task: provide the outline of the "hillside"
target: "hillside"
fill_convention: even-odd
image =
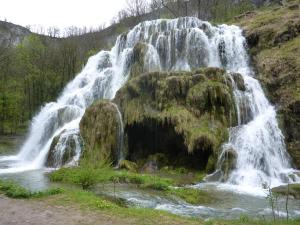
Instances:
[[[13,24],[8,22],[2,21],[0,21],[0,46],[6,45],[8,41],[10,43],[8,44],[15,46],[22,42],[22,40],[26,37],[31,34],[30,30],[21,26]]]
[[[268,96],[272,103],[276,106],[278,113],[278,119],[283,130],[288,150],[292,157],[296,166],[300,167],[300,84],[300,11],[298,1],[290,1],[285,6],[279,7],[274,6],[260,11],[251,12],[237,19],[235,23],[243,27],[248,43],[250,52],[252,57],[252,61],[257,72],[257,78],[261,81]]]

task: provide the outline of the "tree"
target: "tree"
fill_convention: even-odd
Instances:
[[[139,17],[147,13],[148,11],[148,3],[144,0],[127,0],[126,5],[127,3],[126,10],[130,16],[134,16]]]
[[[49,27],[47,30],[47,32],[48,36],[58,38],[60,35],[60,29],[56,27]]]

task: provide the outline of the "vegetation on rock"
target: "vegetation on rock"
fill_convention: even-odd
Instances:
[[[228,135],[226,128],[236,124],[236,112],[231,83],[229,76],[224,70],[215,68],[199,69],[192,72],[172,72],[168,73],[160,72],[156,72],[140,75],[136,75],[118,92],[115,100],[120,107],[124,118],[125,130],[127,138],[128,159],[137,162],[153,154],[160,153],[164,154],[171,165],[182,166],[190,168],[205,169],[209,158],[216,158],[221,144],[226,140]],[[243,89],[243,82],[240,82],[239,88]],[[241,76],[236,74],[235,77]]]
[[[101,100],[96,102],[90,107],[86,111],[80,123],[80,132],[84,143],[84,147],[83,158],[89,161],[89,163],[96,166],[97,165],[109,163],[117,163],[118,157],[118,141],[119,123],[116,108],[109,101]]]

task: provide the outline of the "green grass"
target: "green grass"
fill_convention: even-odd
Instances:
[[[205,192],[198,189],[186,188],[175,188],[171,187],[182,183],[183,175],[179,176],[180,170],[173,170],[161,173],[157,175],[141,174],[124,171],[118,171],[108,167],[93,169],[85,167],[79,167],[77,168],[63,168],[54,172],[50,176],[50,180],[54,182],[60,182],[72,184],[77,184],[81,185],[81,180],[91,179],[93,184],[100,183],[124,183],[137,185],[139,188],[143,188],[155,190],[162,191],[162,193],[168,196],[176,196],[189,203],[194,204],[207,203],[214,199]],[[195,179],[201,180],[203,177],[203,173],[199,173],[191,178],[187,177],[188,181],[195,181]],[[86,179],[82,177],[84,176],[88,177]],[[173,178],[165,178],[168,176]]]
[[[50,189],[43,191],[34,192],[30,191],[23,187],[11,181],[4,181],[0,180],[0,193],[2,193],[6,195],[7,197],[21,199],[36,198],[54,195],[59,194],[63,192],[63,190],[59,188]]]
[[[146,209],[132,208],[121,207],[114,203],[107,200],[102,197],[95,194],[94,193],[76,188],[66,188],[65,192],[57,197],[50,199],[51,203],[56,205],[60,205],[67,206],[74,204],[78,205],[82,210],[92,210],[125,220],[127,222],[128,220],[132,222],[132,224],[160,224],[163,220],[163,224],[201,224],[199,219],[182,217],[175,215],[162,211],[150,209]]]
[[[150,209],[146,209],[130,208],[121,207],[116,204],[106,200],[102,197],[94,194],[92,192],[81,190],[77,188],[67,188],[65,192],[55,198],[52,198],[52,202],[56,205],[62,205],[67,206],[75,203],[75,204],[79,205],[81,209],[93,210],[116,217],[130,221],[134,224],[186,224],[209,225],[278,225],[300,225],[300,220],[288,220],[290,221],[282,220],[273,221],[271,220],[257,220],[248,217],[244,215],[241,215],[240,219],[234,220],[218,220],[202,221],[201,219],[195,218],[182,217],[175,215],[162,211]],[[195,194],[188,190],[183,189],[177,192],[177,195],[179,192],[181,196],[184,191],[184,194],[191,194],[193,198]]]
[[[243,215],[241,215],[240,219],[236,220],[230,220],[226,221],[222,220],[215,220],[207,221],[203,224],[208,225],[298,225],[300,224],[300,220],[290,220],[288,221],[284,219],[278,220],[277,221],[261,219],[257,220],[253,219]]]
[[[95,211],[118,218],[125,221],[126,223],[141,224],[163,224],[175,224],[221,225],[267,225],[271,224],[278,225],[296,225],[300,224],[300,220],[281,220],[276,222],[265,220],[252,220],[252,219],[242,215],[239,220],[226,221],[222,220],[203,221],[199,219],[195,218],[182,217],[162,211],[150,209],[142,209],[121,207],[115,203],[107,200],[100,196],[88,191],[79,189],[75,187],[67,187],[64,189],[52,189],[41,192],[31,192],[12,182],[8,182],[0,181],[0,192],[5,194],[9,197],[14,198],[23,198],[27,199],[32,198],[36,200],[38,198],[48,202],[48,204],[61,205],[67,207],[74,204],[79,206],[83,210]],[[201,193],[196,190],[192,190],[183,188],[181,189],[172,190],[171,192],[184,198],[189,195],[191,199],[196,197]]]
[[[174,181],[172,179],[164,178],[159,177],[154,175],[142,174],[134,173],[126,171],[118,171],[108,167],[98,168],[93,168],[93,169],[86,167],[79,167],[75,168],[63,168],[54,172],[50,174],[50,180],[54,182],[59,182],[73,184],[81,184],[83,180],[85,180],[84,176],[88,177],[88,180],[92,179],[94,184],[99,183],[109,183],[113,182],[120,183],[126,183],[135,184],[142,188],[147,188],[159,190],[166,190],[169,186],[174,185]]]

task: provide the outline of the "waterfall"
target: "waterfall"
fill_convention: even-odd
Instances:
[[[117,115],[119,123],[118,138],[118,163],[122,160],[124,159],[123,144],[124,146],[124,126],[121,112],[120,111],[118,106],[114,103],[111,104],[115,107],[115,108],[117,112]]]
[[[87,107],[97,99],[113,99],[117,91],[122,87],[129,77],[132,66],[137,59],[134,54],[134,48],[140,43],[144,44],[146,52],[143,56],[143,71],[146,72],[158,70],[163,71],[192,70],[201,67],[221,67],[228,71],[241,73],[246,86],[246,92],[234,91],[238,115],[238,126],[230,129],[230,137],[228,143],[224,145],[223,151],[231,149],[237,153],[237,160],[236,167],[229,175],[227,182],[231,184],[259,187],[264,183],[270,183],[274,185],[293,181],[291,167],[284,143],[284,138],[278,126],[275,109],[267,100],[259,83],[254,77],[254,73],[249,65],[249,61],[245,46],[245,40],[239,27],[226,25],[214,26],[207,22],[203,22],[196,18],[187,17],[170,20],[159,20],[142,22],[127,33],[120,35],[111,51],[102,51],[91,57],[83,70],[66,87],[56,102],[46,104],[41,111],[32,121],[29,136],[17,156],[4,157],[0,160],[10,162],[9,168],[0,170],[0,173],[35,169],[43,167],[53,138],[63,131],[71,131],[72,135],[79,133],[79,123]],[[117,108],[120,119],[120,135],[123,135],[122,118]]]

